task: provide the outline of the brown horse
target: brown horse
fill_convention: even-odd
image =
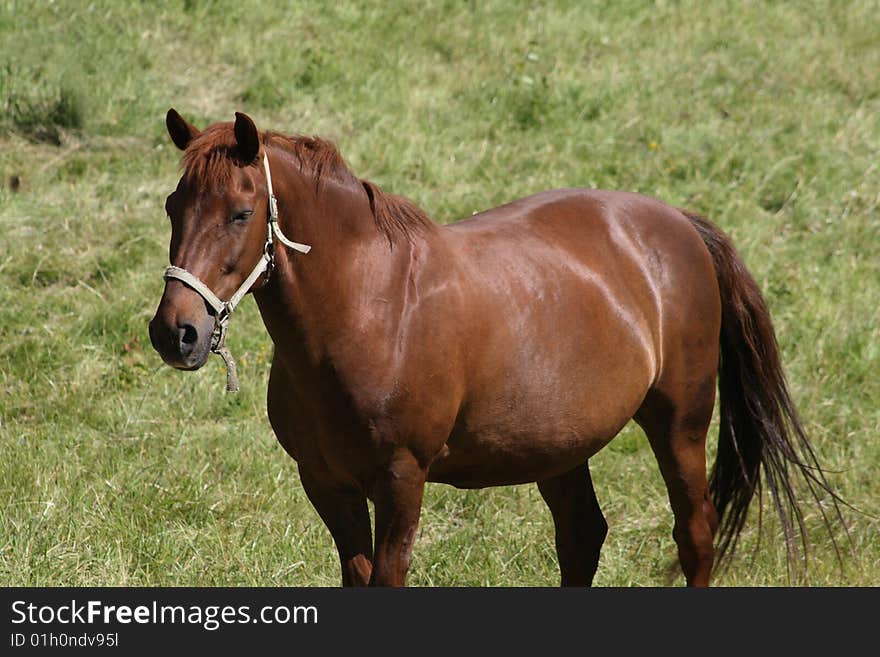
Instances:
[[[165,204],[172,226],[167,284],[149,331],[153,345],[168,365],[187,370],[201,368],[212,350],[221,352],[230,311],[251,290],[275,347],[268,392],[268,416],[278,440],[298,464],[302,485],[338,545],[343,584],[404,585],[427,480],[472,488],[536,482],[553,516],[563,585],[590,585],[608,529],[594,492],[587,462],[633,418],[645,430],[668,490],[680,563],[688,585],[708,585],[715,557],[712,537],[718,536],[721,555],[734,549],[751,500],[763,481],[773,495],[788,542],[804,531],[803,517],[793,492],[791,472],[801,472],[814,496],[832,494],[800,425],[785,382],[771,321],[760,291],[724,233],[699,216],[638,194],[582,189],[556,190],[521,199],[448,226],[435,225],[415,205],[353,175],[333,145],[321,139],[259,132],[247,115],[199,131],[172,109],[166,117],[171,139],[183,152],[184,174]],[[705,447],[718,378],[721,410],[718,457],[708,483]],[[367,499],[375,504],[375,548],[372,537]]]

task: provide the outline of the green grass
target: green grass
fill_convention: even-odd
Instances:
[[[414,200],[443,223],[529,193],[565,185],[637,190],[698,210],[730,232],[769,299],[793,391],[814,444],[841,496],[868,513],[880,516],[880,382],[880,47],[877,2],[482,2],[324,3],[280,9],[252,1],[104,2],[5,2],[0,5],[0,446],[0,585],[335,585],[338,567],[331,541],[298,482],[294,464],[274,441],[264,413],[269,341],[252,301],[245,303],[233,324],[229,343],[239,358],[242,392],[227,397],[219,359],[198,373],[173,372],[150,348],[146,328],[161,294],[169,231],[161,203],[176,183],[178,155],[165,134],[163,114],[172,105],[199,126],[247,111],[261,127],[333,137],[357,173]],[[534,486],[466,492],[430,485],[409,580],[414,585],[550,585],[558,582],[551,521]],[[611,528],[596,580],[601,585],[679,584],[668,504],[650,449],[640,432],[630,427],[592,461],[593,478]],[[843,571],[811,508],[811,584],[880,585],[879,521],[851,511]],[[767,521],[759,552],[754,513],[739,556],[717,584],[788,584],[778,525]]]

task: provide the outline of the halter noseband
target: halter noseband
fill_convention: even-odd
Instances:
[[[305,254],[311,250],[310,246],[289,240],[282,232],[278,223],[278,210],[277,199],[274,194],[268,158],[264,151],[263,160],[268,193],[267,236],[262,255],[249,275],[228,301],[222,301],[200,279],[183,268],[171,265],[164,270],[164,280],[174,279],[179,280],[199,294],[215,312],[214,328],[211,337],[211,352],[218,354],[224,361],[227,371],[226,391],[237,392],[239,388],[235,362],[225,342],[231,314],[260,276],[265,274],[267,280],[272,273],[274,262],[274,238],[289,248]]]

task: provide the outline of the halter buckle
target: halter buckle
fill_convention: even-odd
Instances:
[[[264,245],[263,253],[267,260],[267,264],[265,272],[264,272],[262,285],[267,285],[274,269],[275,260],[274,249],[274,245],[271,239],[268,239]],[[271,238],[271,225],[268,226],[269,235]]]

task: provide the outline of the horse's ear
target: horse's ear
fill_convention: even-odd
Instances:
[[[172,107],[166,114],[166,126],[173,143],[181,150],[185,150],[191,140],[200,134],[199,130],[190,124]]]
[[[237,144],[238,154],[244,162],[250,163],[256,158],[260,148],[259,134],[253,120],[245,114],[236,112],[234,128]]]

